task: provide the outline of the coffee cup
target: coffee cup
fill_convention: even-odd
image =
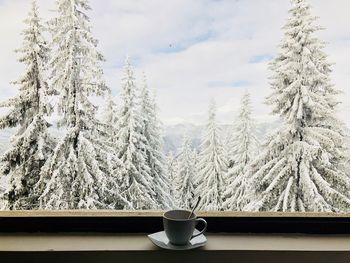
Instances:
[[[170,242],[175,245],[185,245],[189,243],[191,239],[202,234],[206,231],[207,226],[207,222],[202,218],[198,218],[194,212],[190,217],[191,212],[186,210],[171,210],[163,213],[163,220],[164,230]],[[196,234],[194,234],[195,227],[199,222],[203,222],[204,226],[203,230]]]

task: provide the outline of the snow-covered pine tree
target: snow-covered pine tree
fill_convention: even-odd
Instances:
[[[199,155],[198,171],[198,175],[194,184],[198,185],[196,191],[196,196],[201,196],[201,200],[199,204],[199,209],[204,210],[222,210],[223,194],[225,185],[224,177],[227,170],[227,156],[221,141],[221,131],[216,120],[216,106],[214,100],[210,103],[209,116],[201,146],[201,151]]]
[[[224,195],[225,199],[223,206],[224,209],[233,210],[241,210],[247,203],[246,192],[249,188],[247,184],[249,182],[248,178],[244,178],[247,174],[247,170],[252,160],[254,159],[258,149],[259,144],[255,134],[255,128],[254,121],[251,116],[252,114],[252,109],[251,104],[250,95],[247,91],[242,97],[241,104],[238,115],[234,123],[232,133],[230,134],[228,159],[231,166],[228,170],[226,177],[227,185]]]
[[[170,182],[167,176],[165,166],[165,158],[162,150],[163,146],[160,121],[157,115],[157,107],[155,94],[153,97],[150,96],[145,74],[143,72],[143,78],[140,95],[140,100],[142,124],[142,132],[146,140],[145,147],[147,164],[150,169],[150,173],[153,180],[153,190],[155,194],[154,198],[157,203],[157,209],[168,209],[173,206],[173,199],[169,192],[170,188]]]
[[[106,102],[102,118],[102,122],[104,126],[104,130],[106,138],[107,141],[111,143],[115,143],[116,139],[116,135],[117,131],[116,132],[117,114],[117,108],[112,94],[110,90],[108,90],[106,98]]]
[[[121,162],[118,172],[118,176],[120,183],[121,191],[125,197],[131,204],[133,209],[150,209],[158,207],[158,203],[155,199],[156,194],[154,191],[154,182],[148,162],[147,152],[148,148],[147,139],[144,133],[144,127],[143,114],[136,94],[137,90],[135,84],[134,73],[128,57],[127,56],[124,68],[124,74],[122,80],[121,103],[118,114],[118,118],[116,127],[117,131],[117,137],[116,146],[118,150],[118,157]]]
[[[43,116],[51,113],[51,107],[48,101],[48,97],[51,93],[46,80],[46,68],[48,60],[48,48],[42,35],[44,28],[38,15],[38,8],[35,0],[32,1],[31,10],[28,17],[25,21],[27,27],[23,32],[24,39],[22,47],[16,51],[22,54],[19,61],[26,65],[25,74],[13,83],[19,86],[19,92],[16,96],[1,103],[1,107],[11,107],[9,113],[0,119],[0,128],[13,127],[18,127],[16,134],[13,136],[10,147],[0,158],[0,163],[1,175],[9,176],[9,184],[3,196],[6,209],[17,210],[30,209],[34,209],[38,208],[38,196],[34,193],[33,188],[39,179],[40,170],[54,147],[54,141],[48,134],[47,129],[49,125]]]
[[[169,152],[166,156],[166,161],[165,159],[166,165],[166,173],[170,183],[169,190],[170,196],[174,197],[178,196],[177,191],[176,177],[177,161],[177,157],[176,155],[175,157],[173,152]],[[174,206],[177,206],[177,203],[175,198],[174,202]]]
[[[236,163],[245,165],[249,163],[252,159],[256,153],[259,145],[257,138],[255,135],[255,126],[254,121],[252,118],[252,110],[250,94],[247,90],[242,97],[238,114],[235,120],[231,131],[228,136],[228,160],[229,168],[233,167]]]
[[[313,34],[321,28],[315,24],[316,17],[311,16],[309,3],[305,0],[291,0],[292,6],[289,12],[290,16],[284,28],[285,32],[278,56],[271,65],[273,75],[271,84],[273,91],[267,101],[273,108],[273,113],[279,115],[284,121],[283,127],[275,134],[269,137],[263,148],[263,152],[252,165],[252,171],[254,175],[255,195],[256,200],[248,205],[246,209],[277,211],[348,211],[350,206],[350,182],[348,172],[343,170],[341,164],[344,157],[344,133],[342,123],[336,118],[336,107],[338,103],[336,96],[339,92],[331,83],[330,79],[331,67],[323,50],[324,44]]]
[[[194,181],[196,174],[197,176],[196,169],[196,152],[192,148],[190,139],[186,133],[183,138],[182,146],[181,146],[177,160],[177,168],[175,172],[175,177],[177,192],[176,198],[177,206],[183,209],[191,209],[193,205],[195,193],[194,186]]]
[[[121,199],[121,195],[122,196],[118,180],[118,170],[121,164],[118,158],[118,150],[116,146],[117,138],[117,115],[118,117],[117,107],[110,89],[107,90],[105,107],[103,109],[101,126],[99,127],[97,135],[102,142],[108,150],[109,154],[104,156],[108,157],[105,159],[101,159],[102,164],[101,168],[105,167],[104,168],[107,178],[107,187],[106,204],[109,205],[105,208],[111,209],[115,209],[119,210],[124,209],[131,209],[132,205],[125,199]]]
[[[102,55],[96,50],[97,40],[92,36],[89,18],[85,13],[90,7],[87,0],[57,0],[56,4],[57,8],[57,17],[50,22],[53,38],[54,56],[51,62],[52,87],[59,92],[58,111],[61,117],[58,125],[67,127],[67,131],[58,144],[42,170],[40,180],[36,188],[43,192],[40,198],[41,202],[41,208],[48,209],[91,209],[117,207],[123,207],[128,204],[112,186],[116,184],[110,173],[117,162],[112,155],[113,151],[101,138],[99,130],[102,126],[95,116],[97,108],[88,98],[93,95],[98,96],[104,94],[107,88],[104,83],[100,64],[103,59]]]

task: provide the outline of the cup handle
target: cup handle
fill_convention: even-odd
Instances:
[[[196,221],[196,226],[198,222],[202,222],[204,223],[204,227],[203,230],[198,233],[193,235],[191,239],[198,236],[202,234],[206,231],[207,227],[207,223],[205,219],[201,218],[197,218]]]

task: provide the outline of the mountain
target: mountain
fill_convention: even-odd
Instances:
[[[205,127],[204,125],[197,125],[189,123],[181,123],[183,124],[169,125],[164,127],[164,152],[167,154],[172,152],[176,155],[177,151],[181,146],[183,135],[187,132],[188,135],[192,142],[193,147],[199,151],[201,141],[202,133]],[[260,142],[263,142],[267,134],[273,131],[281,125],[279,120],[271,122],[262,122],[256,124],[256,135]],[[220,125],[222,132],[223,136],[223,140],[225,140],[229,133],[232,127],[231,125],[225,125]]]

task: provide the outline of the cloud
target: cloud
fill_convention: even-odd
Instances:
[[[267,64],[276,54],[278,45],[283,35],[281,28],[285,24],[290,1],[272,0],[222,0],[218,1],[210,0],[139,0],[135,1],[123,0],[90,0],[92,10],[89,14],[93,27],[93,31],[99,41],[99,50],[106,56],[106,61],[103,65],[107,82],[115,94],[119,93],[123,62],[126,54],[130,55],[136,67],[138,80],[142,71],[146,72],[151,87],[156,88],[162,120],[166,123],[173,123],[179,121],[201,123],[206,120],[208,104],[212,97],[216,97],[218,108],[218,116],[221,121],[227,123],[231,122],[237,109],[240,97],[246,89],[251,91],[255,117],[260,121],[270,120],[270,108],[264,104],[264,98],[270,93]],[[328,43],[326,50],[331,61],[335,63],[332,79],[337,86],[343,90],[340,116],[350,124],[347,114],[350,108],[350,94],[349,90],[350,76],[350,37],[348,13],[350,1],[344,0],[311,0],[314,10],[314,14],[320,17],[319,23],[327,29],[317,34]],[[26,16],[29,5],[27,0],[1,0],[0,5],[0,34],[2,38],[2,46],[0,50],[0,98],[12,96],[16,90],[8,84],[20,75],[23,68],[15,59],[13,49],[20,45],[21,38],[20,33],[24,26],[22,21]],[[53,15],[48,10],[54,8],[54,1],[39,0],[41,15],[46,19]]]

